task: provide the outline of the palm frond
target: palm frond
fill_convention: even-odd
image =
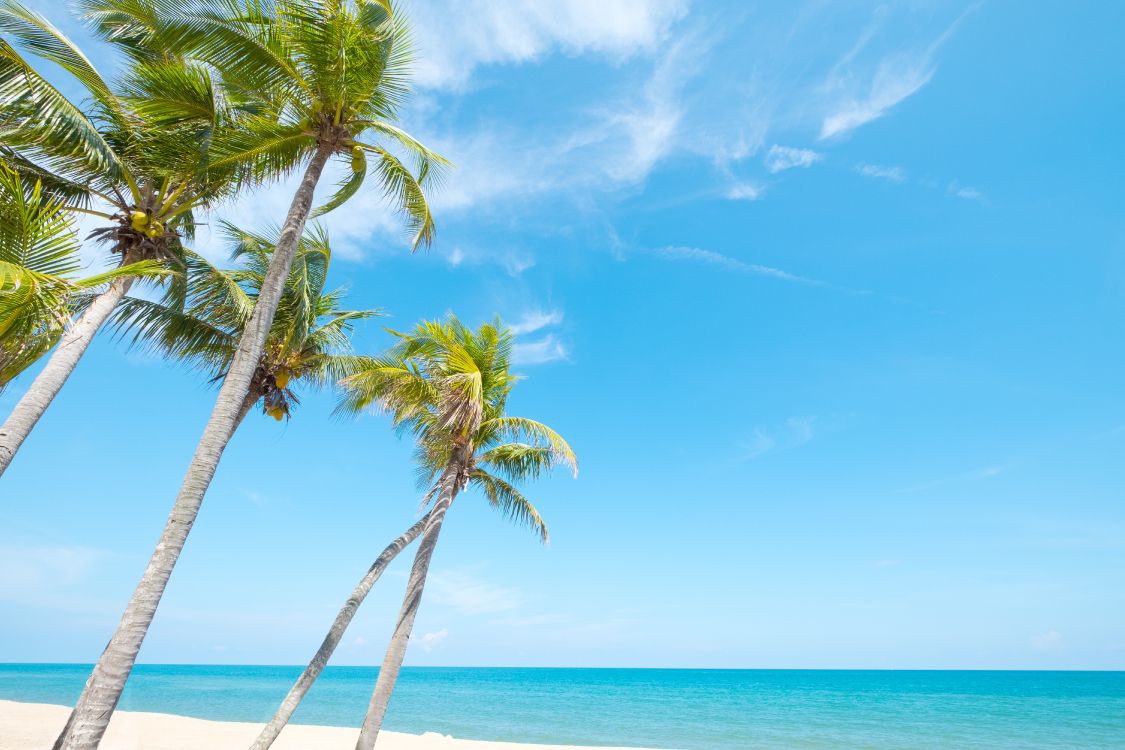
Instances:
[[[509,483],[483,470],[477,469],[470,474],[470,482],[482,491],[491,506],[499,510],[507,517],[519,524],[527,526],[537,533],[544,545],[550,541],[546,524],[533,504]]]
[[[482,430],[499,439],[516,439],[527,438],[545,444],[553,454],[556,460],[571,468],[575,477],[578,473],[577,458],[568,443],[554,430],[539,422],[525,418],[510,416],[501,416],[490,420],[482,426]]]

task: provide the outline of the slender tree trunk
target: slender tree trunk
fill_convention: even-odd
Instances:
[[[113,280],[106,291],[98,295],[89,306],[64,333],[49,359],[0,429],[0,476],[6,471],[16,453],[72,373],[96,334],[126,294],[133,282],[133,277],[122,277]]]
[[[349,626],[359,607],[391,561],[405,548],[419,536],[432,517],[432,511],[386,547],[369,569],[339,612],[315,655],[284,699],[272,720],[265,726],[249,750],[267,750],[274,742],[325,667]]]
[[[236,428],[241,425],[245,418],[256,402],[260,399],[263,394],[259,391],[253,390],[245,397],[237,415]],[[55,747],[59,747],[63,737],[69,732],[75,720],[76,712],[73,710],[58,739],[56,740]]]
[[[252,315],[241,336],[238,348],[220,389],[215,406],[185,476],[175,503],[151,558],[125,610],[116,630],[94,669],[67,725],[55,744],[55,750],[92,750],[98,747],[127,680],[175,565],[197,516],[205,493],[213,477],[222,454],[234,431],[265,343],[300,238],[311,209],[314,190],[333,148],[331,144],[321,144],[308,166],[284,223]]]
[[[373,750],[397,680],[408,645],[416,615],[419,609],[431,559],[448,509],[455,498],[460,488],[456,474],[448,474],[443,479],[444,486],[430,515],[431,519],[422,539],[414,561],[398,620],[383,661],[356,746],[356,750]]]

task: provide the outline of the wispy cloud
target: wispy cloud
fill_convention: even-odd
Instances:
[[[487,250],[482,250],[474,246],[462,244],[455,244],[445,255],[446,262],[453,268],[474,267],[489,265],[501,266],[511,277],[517,277],[536,265],[536,259],[531,253],[520,248],[502,248],[492,247]]]
[[[449,630],[444,629],[434,632],[428,632],[410,640],[415,641],[422,649],[428,652],[432,651],[442,644],[449,636]]]
[[[811,441],[815,435],[814,424],[817,418],[811,415],[809,416],[799,416],[791,417],[786,420],[786,426],[796,445],[800,445]]]
[[[432,573],[427,590],[428,596],[438,603],[451,607],[463,613],[472,615],[501,613],[517,608],[523,599],[516,590],[495,585],[465,571],[445,570]]]
[[[509,325],[510,330],[516,335],[533,333],[547,327],[561,324],[564,318],[563,311],[556,309],[548,311],[536,310],[525,312],[519,322]]]
[[[765,192],[764,188],[756,184],[747,182],[739,182],[732,185],[727,192],[726,197],[732,200],[742,200],[753,201],[758,200],[763,197]]]
[[[822,285],[823,282],[796,275],[780,269],[759,264],[749,263],[707,249],[685,246],[668,246],[657,250],[655,254],[667,260],[693,262],[719,267],[728,270],[769,277],[785,281],[805,284]]]
[[[1062,643],[1063,637],[1061,633],[1054,629],[1032,635],[1029,639],[1030,644],[1034,649],[1041,650],[1048,650],[1056,648]]]
[[[655,49],[665,37],[670,26],[686,13],[687,0],[483,0],[467,3],[456,0],[416,0],[409,9],[419,54],[415,74],[418,85],[434,88],[463,88],[468,84],[475,69],[483,65],[533,62],[557,50],[568,55],[597,54],[618,60]]]
[[[867,177],[883,179],[895,182],[903,182],[907,176],[905,170],[899,166],[884,166],[866,163],[860,163],[855,166],[854,170],[859,174]]]
[[[774,428],[757,427],[749,440],[739,444],[744,459],[755,459],[775,450],[785,450],[795,448],[810,442],[816,436],[815,424],[817,417],[810,415],[789,417],[784,424]]]
[[[868,93],[845,102],[835,111],[825,117],[821,127],[820,138],[825,139],[841,135],[887,114],[891,108],[916,92],[930,80],[934,72],[927,58],[913,60],[907,56],[898,56],[882,62],[872,81]]]
[[[978,481],[995,477],[1001,475],[1010,468],[1010,464],[992,464],[961,474],[929,481],[906,489],[905,491],[912,493],[925,491],[952,483]]]
[[[686,86],[702,67],[702,55],[706,45],[697,34],[687,33],[672,41],[657,60],[650,76],[643,86],[641,99],[633,102],[616,102],[605,112],[604,121],[588,138],[592,143],[617,144],[602,156],[609,177],[617,181],[628,183],[643,179],[660,160],[670,153],[676,142],[684,112],[683,93]]]
[[[761,428],[756,428],[750,439],[744,442],[739,446],[741,449],[745,458],[753,459],[765,454],[774,449],[777,445],[777,441]]]
[[[522,342],[514,345],[512,355],[512,363],[519,365],[528,365],[541,364],[568,359],[570,349],[553,334],[549,334],[536,341]]]
[[[547,311],[535,310],[525,312],[519,321],[509,326],[512,331],[517,337],[517,342],[513,348],[512,360],[514,364],[533,365],[568,359],[570,349],[553,333],[548,333],[535,340],[522,340],[518,337],[539,332],[546,328],[561,324],[564,318],[563,311],[556,309]]]
[[[984,197],[981,191],[973,187],[959,185],[957,182],[952,182],[947,189],[947,194],[956,197],[967,200],[979,201],[983,201]]]
[[[812,150],[777,145],[773,145],[765,155],[764,164],[769,173],[775,173],[789,169],[808,167],[823,159],[823,154]]]
[[[887,15],[881,8],[869,27],[862,32],[857,42],[834,67],[823,87],[826,92],[835,93],[837,101],[822,121],[820,135],[821,140],[837,137],[888,114],[892,108],[918,91],[931,80],[936,71],[936,55],[969,11],[963,13],[935,39],[923,47],[915,49],[903,49],[883,56],[869,77],[862,74],[854,64],[861,51],[868,46]]]
[[[48,598],[66,588],[86,580],[96,566],[106,555],[100,550],[79,546],[27,546],[5,545],[0,549],[0,599],[10,599],[15,600]]]

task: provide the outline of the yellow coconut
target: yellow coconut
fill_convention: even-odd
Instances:
[[[354,173],[358,173],[364,169],[364,160],[363,149],[358,145],[352,147],[351,154],[351,168]]]
[[[286,369],[282,369],[275,374],[274,377],[275,383],[278,388],[285,388],[290,380],[290,372]]]
[[[149,218],[146,212],[141,211],[133,211],[131,215],[131,225],[133,229],[139,232],[145,230],[149,223]]]

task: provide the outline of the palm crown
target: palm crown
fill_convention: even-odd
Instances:
[[[154,52],[204,61],[221,76],[225,95],[246,103],[251,114],[240,120],[240,127],[213,147],[211,165],[221,168],[238,167],[243,178],[256,182],[285,176],[323,147],[347,159],[348,173],[334,196],[314,213],[319,216],[343,204],[360,189],[369,170],[377,176],[384,194],[406,219],[416,246],[431,242],[435,226],[423,189],[438,177],[446,161],[393,124],[407,89],[405,76],[411,55],[405,24],[395,15],[389,0],[199,0],[185,12],[175,5],[145,0],[83,0],[82,6],[104,35],[135,46],[139,58]],[[147,8],[142,15],[128,9],[137,5]],[[395,151],[413,160],[412,170]]]
[[[29,184],[17,173],[0,164],[0,389],[52,346],[62,334],[70,316],[70,306],[76,295],[105,283],[121,273],[119,269],[83,278],[77,276],[81,263],[73,218],[58,199],[49,195],[39,181]],[[157,272],[146,263],[146,271]]]
[[[208,66],[169,56],[135,63],[111,86],[79,48],[44,18],[13,0],[0,1],[0,30],[26,52],[61,67],[82,87],[87,101],[74,103],[47,81],[9,41],[0,38],[0,161],[31,181],[40,180],[48,193],[67,201],[72,209],[103,217],[110,223],[94,232],[128,263],[144,259],[165,259],[176,254],[179,237],[193,235],[193,210],[213,203],[231,193],[243,165],[231,160],[215,165],[209,152],[235,129],[240,112],[235,100],[218,92]]]
[[[159,302],[130,297],[119,306],[114,318],[118,330],[137,344],[153,347],[218,379],[224,375],[233,358],[244,327],[249,320],[276,241],[276,235],[247,232],[228,224],[223,226],[231,244],[233,258],[244,260],[242,267],[232,270],[218,269],[197,253],[185,253],[186,272],[177,276]],[[288,415],[299,400],[293,388],[298,381],[318,388],[335,381],[362,360],[349,354],[352,323],[378,314],[377,310],[342,310],[343,289],[324,290],[332,251],[326,233],[314,227],[301,239],[262,355],[251,384],[248,406],[262,400],[264,411],[279,420]]]
[[[339,409],[351,413],[377,406],[390,414],[395,425],[415,436],[420,481],[428,486],[440,475],[451,478],[462,487],[472,485],[480,489],[490,504],[512,519],[530,526],[546,542],[547,527],[534,505],[514,486],[562,464],[577,472],[577,461],[572,449],[558,433],[540,422],[505,414],[508,397],[519,377],[510,372],[513,335],[498,323],[483,325],[475,332],[451,315],[445,322],[422,322],[410,333],[394,333],[400,340],[385,356],[374,358],[341,382],[345,393]],[[432,498],[437,484],[426,496]]]

